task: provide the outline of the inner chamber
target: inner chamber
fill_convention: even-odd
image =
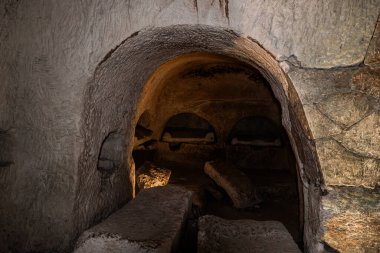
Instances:
[[[302,247],[302,206],[300,202],[302,192],[298,187],[298,177],[295,158],[287,135],[281,123],[281,106],[275,98],[269,84],[257,69],[234,59],[219,55],[198,53],[182,56],[162,65],[151,77],[146,85],[138,109],[133,155],[137,173],[143,164],[147,162],[171,171],[169,184],[181,185],[195,192],[193,199],[193,212],[194,220],[200,215],[211,214],[227,219],[278,220],[284,224],[298,244]],[[252,181],[261,202],[249,208],[238,209],[234,207],[225,191],[204,173],[205,162],[215,160],[232,165],[241,171]],[[213,189],[222,194],[213,193]],[[137,195],[139,190],[136,184]]]

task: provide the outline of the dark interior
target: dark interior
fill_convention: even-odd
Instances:
[[[287,135],[281,123],[281,109],[269,85],[259,72],[245,65],[214,59],[214,62],[206,61],[196,62],[168,77],[154,105],[148,106],[137,122],[133,155],[137,171],[144,162],[149,161],[159,166],[171,170],[169,184],[181,185],[190,189],[195,193],[193,199],[193,212],[182,240],[182,251],[193,252],[196,248],[196,220],[200,215],[211,214],[228,219],[278,220],[284,224],[302,249],[302,209],[300,209],[300,194],[297,183],[298,179],[295,158]],[[247,175],[253,183],[262,202],[249,208],[241,209],[234,208],[225,191],[203,172],[204,163],[213,160],[221,160],[236,167]],[[217,193],[209,189],[216,189]]]

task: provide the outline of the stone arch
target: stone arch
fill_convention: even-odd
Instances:
[[[310,252],[317,252],[317,244],[320,239],[320,198],[324,184],[317,157],[315,147],[303,109],[294,87],[273,56],[252,39],[232,31],[208,26],[177,25],[136,32],[105,57],[96,69],[93,79],[89,82],[85,97],[82,133],[84,137],[84,148],[80,155],[75,209],[76,219],[76,232],[78,233],[110,213],[134,196],[134,165],[131,158],[133,142],[134,128],[141,114],[140,106],[150,95],[155,93],[158,87],[147,84],[159,82],[160,71],[166,72],[160,66],[182,55],[198,52],[217,54],[229,57],[257,69],[269,83],[276,98],[280,103],[282,114],[282,124],[286,130],[296,157],[299,176],[299,184],[303,191],[304,223],[304,238],[305,248]],[[96,172],[97,160],[102,142],[107,135],[112,132],[118,132],[123,134],[125,139],[124,156],[120,169],[114,172],[114,178],[110,188],[100,190],[100,180]]]

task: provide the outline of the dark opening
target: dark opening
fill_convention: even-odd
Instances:
[[[151,118],[143,124],[137,122],[133,155],[137,169],[148,161],[171,171],[169,184],[181,185],[194,191],[192,218],[188,220],[187,231],[183,237],[183,247],[181,252],[194,252],[196,245],[196,221],[199,216],[206,214],[212,214],[228,219],[278,220],[282,222],[302,249],[302,214],[300,214],[300,200],[296,164],[293,152],[287,135],[281,123],[281,109],[279,103],[275,98],[269,84],[257,70],[244,64],[221,57],[196,59],[181,67],[166,77],[161,89],[144,109],[151,111]],[[259,199],[258,203],[246,208],[236,208],[224,189],[204,173],[204,166],[207,161],[217,161],[236,167],[253,183]]]

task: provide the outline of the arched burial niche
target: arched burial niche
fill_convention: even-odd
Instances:
[[[76,204],[74,209],[76,213],[76,232],[80,232],[133,197],[134,191],[135,168],[132,156],[132,152],[134,148],[135,128],[140,117],[145,111],[149,111],[149,115],[157,117],[157,113],[152,112],[149,105],[159,104],[158,99],[167,86],[163,85],[176,73],[183,73],[190,77],[197,72],[182,72],[189,68],[190,61],[194,57],[202,61],[223,63],[243,66],[260,74],[266,82],[278,103],[279,116],[288,136],[295,156],[299,186],[301,194],[300,201],[302,206],[304,247],[309,252],[317,252],[317,246],[320,239],[320,218],[319,213],[322,179],[313,142],[309,138],[310,132],[299,100],[294,88],[273,57],[258,44],[233,32],[211,27],[183,25],[152,29],[133,34],[105,58],[98,67],[86,93],[86,99],[83,124],[84,148],[80,157]],[[113,174],[111,186],[100,193],[100,177],[95,171],[102,141],[112,132],[122,133],[125,139],[124,153],[121,167]],[[239,119],[251,115],[235,115],[235,122],[230,121],[230,126],[209,116],[230,108],[220,103],[219,109],[213,112],[200,110],[196,114],[207,120],[214,128],[218,143],[227,143],[226,139],[233,126]],[[165,127],[166,120],[157,121],[151,119],[145,129],[152,131],[151,139],[159,141]],[[182,107],[174,107],[166,111],[167,119],[176,114],[185,112]],[[208,91],[200,89],[199,95],[210,95]],[[174,102],[169,99],[162,104],[170,105]],[[206,77],[211,74],[201,72],[197,74]],[[239,113],[246,110],[232,110]],[[217,73],[221,69],[213,68]],[[182,95],[191,98],[187,93]],[[234,87],[228,91],[234,92]],[[187,86],[183,86],[184,93]]]
[[[297,190],[297,173],[294,156],[287,135],[281,124],[281,109],[268,83],[258,70],[247,64],[227,56],[207,53],[192,53],[180,56],[160,66],[147,83],[146,89],[156,88],[156,92],[147,94],[148,98],[142,98],[138,111],[150,111],[152,116],[151,123],[148,127],[152,133],[144,143],[134,147],[133,155],[138,173],[137,182],[141,185],[139,178],[141,170],[145,170],[144,160],[161,168],[169,169],[172,173],[168,184],[178,184],[195,192],[195,205],[199,208],[196,215],[211,214],[230,219],[278,220],[285,224],[295,240],[302,245],[302,224],[299,195],[303,194]],[[213,190],[219,191],[221,196],[224,191],[204,171],[205,162],[218,160],[229,166],[233,165],[251,181],[263,202],[254,209],[239,210],[226,198],[220,198]],[[135,140],[141,127],[137,122],[135,133]],[[233,185],[232,181],[226,183]]]

